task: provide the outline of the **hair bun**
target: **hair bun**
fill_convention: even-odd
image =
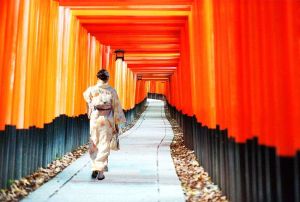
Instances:
[[[101,79],[99,80],[107,81],[109,77],[109,74],[107,70],[103,69],[101,69],[97,74],[97,78]]]

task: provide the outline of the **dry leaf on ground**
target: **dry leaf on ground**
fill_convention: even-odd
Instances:
[[[191,202],[204,202],[208,201],[219,202],[226,202],[228,201],[225,196],[223,196],[218,186],[213,184],[207,172],[204,171],[203,167],[200,166],[194,153],[194,151],[187,149],[184,144],[183,135],[182,130],[176,121],[176,120],[171,118],[167,110],[166,110],[166,115],[172,127],[174,133],[174,137],[171,146],[171,152],[173,160],[176,170],[178,176],[181,182],[182,187],[186,197],[186,201]]]

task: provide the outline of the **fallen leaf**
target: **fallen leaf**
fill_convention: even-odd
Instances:
[[[171,146],[171,152],[176,171],[181,183],[187,202],[206,201],[227,202],[226,196],[223,196],[217,185],[214,185],[209,176],[199,164],[194,152],[185,147],[183,139],[183,135],[182,130],[175,120],[171,118],[169,113],[167,111],[166,115],[171,124],[174,133],[174,137]]]

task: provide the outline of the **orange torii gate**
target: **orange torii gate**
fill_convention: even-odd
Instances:
[[[55,124],[60,124],[61,130],[73,134],[74,122],[82,123],[76,130],[86,133],[85,105],[81,95],[85,88],[96,81],[96,72],[101,68],[107,68],[111,75],[110,84],[117,89],[128,118],[132,119],[137,108],[144,103],[147,93],[165,94],[169,108],[185,130],[186,146],[195,149],[200,160],[232,201],[300,201],[300,173],[299,169],[300,129],[297,125],[300,121],[300,88],[299,47],[300,31],[299,17],[300,2],[296,0],[225,0],[126,0],[83,0],[20,0],[16,1],[2,0],[0,7],[0,140],[2,165],[0,175],[3,188],[8,179],[19,178],[79,145],[85,142],[84,138],[69,145],[59,145],[60,130],[55,132],[53,128]],[[10,171],[11,166],[21,169],[23,165],[16,156],[12,162],[7,161],[11,156],[20,154],[19,146],[27,149],[28,155],[43,149],[43,154],[34,161],[28,161],[29,168],[24,171]],[[125,50],[125,61],[115,60],[114,51],[118,49]],[[27,134],[32,140],[32,148],[24,147],[29,142],[21,134]],[[58,148],[52,149],[48,146],[38,147],[42,143],[48,145],[49,141]]]

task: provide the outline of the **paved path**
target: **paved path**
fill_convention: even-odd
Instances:
[[[146,201],[148,202],[167,201],[171,202],[184,201],[184,196],[171,158],[169,146],[173,137],[173,133],[170,125],[168,121],[165,117],[163,103],[162,101],[148,99],[149,106],[135,125],[135,126],[121,136],[121,150],[116,152],[112,152],[109,158],[109,172],[105,173],[106,178],[102,181],[98,181],[90,179],[91,169],[88,155],[86,154],[74,162],[61,173],[24,199],[23,201],[53,201],[57,202],[64,201],[81,202],[90,201],[113,202],[137,202]]]

